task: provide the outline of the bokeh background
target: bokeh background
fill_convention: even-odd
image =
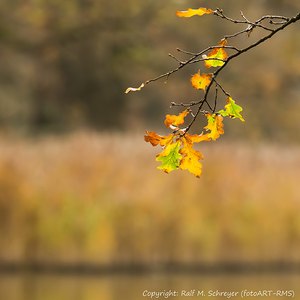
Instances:
[[[238,280],[217,277],[194,279],[177,277],[123,278],[83,280],[71,278],[38,278],[33,275],[9,275],[4,272],[28,269],[80,266],[78,270],[93,268],[132,270],[136,266],[143,266],[143,270],[185,266],[186,270],[195,266],[217,266],[234,263],[242,271],[244,266],[276,264],[300,266],[300,188],[300,45],[299,24],[292,25],[266,43],[231,62],[220,78],[222,84],[244,108],[245,123],[230,119],[225,125],[225,134],[220,141],[204,145],[201,149],[205,156],[203,173],[201,180],[181,171],[167,175],[156,170],[155,154],[159,151],[143,142],[144,129],[164,132],[163,120],[166,113],[177,112],[169,107],[171,101],[179,102],[196,98],[198,93],[190,87],[189,77],[201,67],[194,65],[171,77],[166,81],[156,82],[137,93],[125,95],[124,90],[129,86],[135,86],[176,66],[167,53],[176,54],[177,47],[194,52],[215,44],[226,34],[235,32],[242,28],[210,16],[185,20],[176,18],[175,11],[189,7],[199,7],[199,1],[119,0],[13,0],[0,2],[0,270],[0,294],[9,299],[121,299],[142,299],[143,289],[197,288],[197,283],[202,282],[205,287],[233,288]],[[267,13],[292,16],[300,9],[300,4],[293,0],[219,1],[201,1],[201,7],[222,7],[228,15],[239,18],[241,9],[252,21]],[[255,277],[244,281],[238,286],[293,288],[296,281]],[[236,45],[243,46],[262,35],[254,32],[251,36],[235,39]],[[134,289],[128,288],[135,282]]]

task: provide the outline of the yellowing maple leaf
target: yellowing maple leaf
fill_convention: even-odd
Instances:
[[[154,132],[148,131],[146,131],[146,135],[144,136],[144,140],[147,142],[149,142],[153,145],[151,146],[155,146],[159,145],[164,146],[172,141],[174,135],[172,134],[165,136],[161,136]]]
[[[176,142],[167,144],[163,151],[159,154],[157,155],[156,160],[157,161],[161,162],[161,165],[157,167],[157,168],[162,170],[167,173],[179,168],[180,163],[182,156],[179,152],[181,146],[179,141]]]
[[[229,116],[229,117],[234,119],[237,118],[244,122],[245,121],[241,114],[239,113],[243,110],[241,106],[237,105],[234,100],[230,97],[227,98],[227,103],[225,106],[225,110],[219,110],[221,111],[217,112],[223,116]]]
[[[182,145],[183,145],[180,151],[183,157],[182,158],[179,167],[183,170],[187,170],[194,175],[199,178],[202,172],[202,165],[199,160],[203,159],[203,157],[202,153],[194,149],[193,149],[191,140],[187,139],[183,137],[182,140]]]
[[[185,117],[189,114],[189,111],[187,110],[185,110],[178,115],[173,115],[167,114],[164,123],[166,127],[168,127],[172,126],[177,127],[180,125],[182,125],[184,122]]]
[[[219,44],[220,47],[216,48],[215,48],[207,55],[203,55],[203,57],[205,60],[205,65],[207,68],[214,67],[218,67],[223,66],[228,57],[228,55],[226,51],[225,52],[224,47],[227,43],[226,39],[223,39]]]
[[[205,14],[212,14],[214,11],[210,9],[204,8],[192,9],[190,8],[184,11],[177,11],[176,14],[179,17],[188,17],[197,16],[195,15],[201,16]]]
[[[198,73],[194,74],[191,78],[191,82],[192,86],[196,89],[200,89],[205,90],[206,88],[210,83],[212,78],[212,74],[200,74],[200,70],[199,69]]]
[[[223,126],[224,128],[223,122],[223,118],[221,115],[215,114],[207,114],[208,125],[203,128],[206,130],[211,132],[207,135],[213,140],[219,139],[220,135],[224,134],[224,131]]]

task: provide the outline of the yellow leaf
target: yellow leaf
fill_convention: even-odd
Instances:
[[[214,11],[210,9],[204,8],[192,9],[190,8],[184,11],[177,11],[176,14],[179,17],[191,17],[196,15],[201,16],[205,14],[212,14]]]
[[[207,135],[213,140],[219,139],[220,135],[224,134],[224,131],[223,126],[224,128],[223,122],[223,118],[221,115],[213,114],[207,114],[208,125],[203,128],[211,132]]]
[[[179,167],[183,170],[187,170],[194,175],[199,178],[202,172],[202,165],[200,162],[201,159],[203,159],[203,154],[198,151],[194,149],[193,149],[192,145],[193,145],[191,141],[183,137],[182,140],[182,144],[183,144],[181,149],[180,152],[182,155],[182,159],[181,159]]]
[[[191,82],[192,86],[196,89],[200,89],[205,90],[208,85],[210,84],[212,76],[212,74],[201,74],[200,76],[200,69],[199,72],[195,74],[191,77]]]
[[[189,111],[187,110],[185,110],[178,115],[171,115],[167,114],[164,123],[166,127],[168,127],[173,126],[178,127],[178,126],[183,124],[184,122],[185,117],[189,114]]]
[[[205,65],[207,68],[214,67],[218,67],[223,66],[228,57],[228,55],[226,51],[225,52],[224,47],[227,43],[226,39],[223,39],[218,45],[221,47],[215,48],[207,55],[203,55],[203,57],[205,60]]]
[[[125,92],[126,94],[130,92],[140,91],[145,85],[143,82],[138,88],[128,87]]]
[[[173,137],[173,134],[171,134],[167,136],[161,136],[155,133],[156,132],[146,131],[146,136],[145,134],[144,139],[146,142],[150,142],[152,145],[153,146],[161,145],[162,146],[167,146],[165,145],[172,141]]]

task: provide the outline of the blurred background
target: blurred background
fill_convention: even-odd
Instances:
[[[5,0],[0,3],[0,299],[26,300],[65,299],[142,299],[144,289],[160,290],[198,288],[234,289],[249,288],[296,289],[299,276],[297,272],[275,275],[257,274],[244,277],[219,273],[206,277],[200,271],[217,270],[230,271],[230,266],[244,272],[251,266],[261,272],[260,266],[272,266],[277,270],[300,270],[300,193],[299,189],[300,167],[300,45],[299,24],[292,25],[266,43],[231,62],[220,78],[222,84],[244,109],[245,123],[229,119],[225,124],[225,135],[216,143],[205,144],[201,149],[205,156],[202,179],[180,171],[167,175],[156,170],[155,154],[159,151],[142,141],[145,129],[163,133],[164,114],[178,112],[169,108],[171,101],[179,102],[197,99],[197,92],[191,88],[189,79],[201,66],[193,65],[170,77],[167,81],[156,82],[137,93],[125,95],[124,90],[176,67],[175,61],[168,57],[168,53],[176,54],[177,47],[194,52],[216,44],[223,36],[244,28],[209,16],[187,19],[176,18],[175,11],[193,7],[221,7],[230,17],[239,18],[241,9],[252,21],[266,14],[293,16],[300,10],[300,4],[295,0],[212,1],[154,0],[104,0]],[[232,41],[242,48],[261,36],[261,32],[253,33],[249,39],[242,37]],[[115,274],[107,276],[82,278],[78,275],[89,271]],[[153,269],[168,271],[168,275],[153,273]],[[42,277],[31,271],[46,272]],[[190,274],[196,268],[201,275]],[[69,275],[57,277],[56,272]],[[142,271],[143,276],[135,276]]]

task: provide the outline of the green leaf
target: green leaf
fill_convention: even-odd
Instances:
[[[230,97],[227,98],[227,103],[224,108],[226,109],[224,110],[220,110],[218,113],[223,116],[223,117],[228,116],[233,119],[237,118],[244,122],[245,121],[241,114],[239,113],[243,110],[241,106],[237,105],[234,100]]]
[[[157,167],[157,168],[162,170],[167,173],[179,168],[179,165],[182,158],[182,156],[179,152],[180,148],[180,143],[179,141],[177,142],[168,144],[160,154],[158,154],[156,160],[162,163],[161,164],[161,165]]]

